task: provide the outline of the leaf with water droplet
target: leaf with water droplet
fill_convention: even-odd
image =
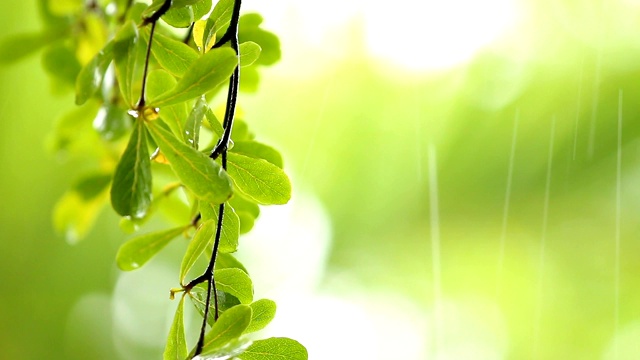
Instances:
[[[207,247],[207,246],[212,240],[216,230],[216,221],[212,220],[208,220],[201,223],[198,229],[189,244],[182,260],[180,271],[180,282],[183,283],[186,276],[189,271],[193,266],[202,253]]]
[[[134,270],[141,267],[162,249],[172,240],[188,229],[192,225],[187,225],[166,230],[158,231],[146,234],[133,238],[122,245],[119,249],[116,256],[116,261],[118,266],[121,270],[128,271]]]
[[[149,104],[155,107],[162,107],[193,99],[200,96],[205,93],[212,90],[229,78],[237,65],[238,61],[236,54],[231,48],[218,48],[210,51],[196,60],[182,78],[178,82],[175,87],[160,95],[153,98],[149,97]]]
[[[288,338],[278,338],[275,337],[256,341],[240,355],[237,355],[237,358],[243,360],[308,360],[308,353],[305,347],[296,341]]]
[[[113,208],[120,216],[129,216],[133,218],[141,218],[145,216],[151,204],[152,194],[152,178],[150,161],[145,128],[142,121],[138,121],[132,133],[128,144],[116,168],[113,179],[113,184],[111,190],[111,200]]]
[[[251,322],[252,311],[249,305],[237,305],[223,313],[220,317],[214,324],[209,332],[205,336],[203,349],[202,353],[205,354],[214,352],[240,337]]]
[[[185,126],[184,138],[187,144],[189,144],[196,149],[198,149],[199,143],[200,130],[203,118],[208,108],[209,108],[205,98],[200,96],[196,101],[186,121]]]
[[[185,335],[184,324],[184,296],[181,298],[177,308],[166,345],[163,355],[163,360],[183,360],[187,357],[188,351]]]
[[[263,329],[274,319],[276,312],[276,304],[274,301],[267,299],[260,299],[250,304],[252,311],[252,318],[251,322],[249,326],[245,331],[245,333],[249,333],[258,331]]]
[[[239,228],[240,226],[238,217],[234,210],[230,207],[226,206],[223,218],[223,225],[220,236],[220,241],[218,249],[218,253],[228,253],[237,251],[239,236]],[[218,205],[212,205],[208,203],[201,203],[199,207],[203,220],[214,219],[217,223],[219,207]],[[211,247],[212,243],[208,246]]]
[[[232,178],[238,190],[251,199],[260,204],[268,205],[273,204],[285,204],[290,200],[291,194],[291,185],[289,179],[283,170],[265,160],[253,158],[235,153],[231,152],[228,155],[228,171]]]
[[[156,143],[160,148],[165,157],[169,160],[171,166],[180,180],[196,197],[205,202],[219,204],[227,200],[232,195],[232,190],[231,179],[218,163],[209,158],[208,156],[198,151],[179,140],[171,133],[162,127],[160,120],[148,122],[148,128]]]
[[[261,50],[262,50],[260,46],[254,42],[250,41],[246,41],[239,45],[240,59],[240,66],[244,67],[252,65],[260,56]]]

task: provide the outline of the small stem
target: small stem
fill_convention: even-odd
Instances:
[[[145,96],[148,70],[150,58],[154,32],[155,30],[156,22],[154,21],[151,26],[150,34],[146,54],[143,74],[140,98],[136,106],[137,110],[141,110],[145,106],[146,102]]]

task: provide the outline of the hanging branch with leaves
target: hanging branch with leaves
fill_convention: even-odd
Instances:
[[[179,271],[179,286],[171,290],[171,298],[181,294],[165,348],[164,359],[217,358],[258,359],[307,359],[306,349],[294,340],[283,338],[256,340],[247,335],[264,328],[275,316],[276,304],[268,299],[254,300],[252,281],[246,268],[232,254],[238,250],[239,235],[250,231],[260,212],[259,205],[286,204],[291,197],[291,185],[283,169],[282,157],[274,148],[256,141],[246,122],[235,116],[239,90],[256,91],[259,79],[258,68],[276,63],[280,56],[279,42],[276,36],[261,27],[262,18],[257,14],[240,15],[241,0],[180,0],[157,0],[149,4],[128,0],[98,1],[70,0],[39,0],[44,29],[41,33],[22,35],[4,40],[0,52],[0,62],[12,62],[43,47],[43,67],[51,75],[55,89],[75,88],[77,109],[59,120],[49,140],[52,150],[66,155],[93,159],[95,170],[82,176],[58,203],[54,212],[54,226],[74,243],[86,236],[103,205],[109,202],[122,219],[120,227],[134,232],[156,214],[163,214],[173,225],[167,229],[135,236],[120,247],[115,260],[121,270],[130,271],[140,268],[174,239],[186,236],[189,240]],[[185,298],[190,299],[203,318],[198,339],[192,350],[188,350],[183,320]],[[222,123],[210,105],[211,99],[226,86],[228,82]],[[186,281],[202,259],[208,264],[201,274]],[[241,71],[247,80],[240,81]]]

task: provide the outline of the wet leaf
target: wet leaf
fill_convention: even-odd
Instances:
[[[166,22],[173,27],[182,28],[189,27],[194,22],[202,18],[210,12],[212,5],[212,0],[184,1],[175,0],[171,8],[162,18]]]
[[[230,268],[226,269],[222,269],[214,270],[214,276],[218,290],[221,290],[234,296],[244,304],[250,304],[253,300],[253,287],[252,282],[247,273],[237,268]]]
[[[231,150],[232,152],[250,157],[259,159],[263,159],[276,166],[282,169],[283,167],[283,160],[281,155],[278,151],[271,147],[267,145],[254,141],[234,141],[234,146]]]
[[[152,178],[149,154],[146,135],[146,130],[143,125],[142,121],[138,121],[131,136],[128,144],[116,168],[113,179],[113,184],[111,190],[111,200],[113,208],[120,216],[129,216],[135,218],[141,218],[145,216],[151,204],[152,192]]]
[[[191,225],[187,225],[166,230],[158,231],[146,234],[133,238],[122,245],[119,249],[116,256],[116,261],[118,266],[121,270],[128,271],[134,270],[140,268],[163,248],[172,240],[184,232]]]
[[[180,282],[183,283],[186,276],[189,271],[193,266],[202,253],[207,247],[207,246],[213,239],[216,229],[216,221],[212,220],[207,220],[201,223],[193,238],[190,242],[181,263],[180,274]]]
[[[180,41],[171,38],[161,33],[156,31],[153,38],[154,42],[152,46],[152,54],[153,56],[163,68],[173,75],[179,78],[182,77],[189,68],[199,57],[197,52],[192,48]],[[145,41],[148,41],[149,37],[149,30],[143,31]]]
[[[265,160],[253,158],[231,152],[228,155],[228,172],[231,176],[237,188],[245,195],[260,204],[284,204],[288,202],[291,196],[291,185],[287,176],[281,169]]]
[[[76,105],[82,105],[98,91],[103,81],[104,75],[109,65],[113,59],[113,42],[109,42],[105,47],[94,56],[92,60],[83,67],[76,80],[76,97],[75,99]]]
[[[188,353],[187,342],[186,344],[184,325],[184,297],[181,298],[177,308],[166,345],[163,355],[163,360],[182,360],[186,359]]]
[[[250,304],[252,311],[252,318],[251,322],[249,326],[245,331],[245,333],[249,333],[258,331],[263,329],[274,319],[276,312],[276,304],[274,301],[267,299],[260,299]]]
[[[308,360],[308,354],[306,348],[297,341],[287,338],[278,338],[274,337],[263,340],[257,340],[247,349],[241,354],[236,356],[238,359],[245,360]]]
[[[252,65],[260,56],[261,51],[261,47],[257,44],[251,41],[247,41],[239,45],[240,59],[240,66],[244,67]]]
[[[194,149],[198,149],[199,143],[200,127],[201,129],[202,120],[208,108],[209,108],[205,98],[201,97],[196,100],[193,108],[190,113],[185,124],[184,138],[187,143],[191,145]]]
[[[161,121],[154,121],[149,123],[148,127],[156,143],[160,148],[162,153],[169,161],[175,173],[183,184],[198,198],[202,201],[215,204],[219,204],[227,200],[232,195],[232,187],[230,178],[218,163],[214,161],[204,154],[185,144],[160,125]]]
[[[228,206],[226,206],[223,218],[223,226],[220,237],[220,241],[218,249],[218,253],[226,253],[235,252],[238,246],[239,232],[239,226],[240,226],[238,217],[234,210]],[[217,223],[219,206],[206,203],[200,203],[201,218],[206,220],[211,219],[215,220]]]
[[[184,101],[196,98],[209,91],[228,79],[231,75],[237,64],[238,59],[234,51],[229,48],[221,48],[212,50],[196,60],[185,74],[185,76],[179,80],[175,87],[157,97],[149,99],[149,103],[156,107],[160,107],[175,104]]]
[[[252,311],[248,305],[238,305],[224,312],[214,324],[211,329],[206,335],[204,341],[203,354],[211,353],[221,348],[232,341],[238,339],[249,325],[251,321]]]

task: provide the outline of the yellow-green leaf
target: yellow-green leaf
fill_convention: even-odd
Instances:
[[[276,337],[262,340],[257,340],[247,349],[241,354],[236,356],[238,359],[245,360],[308,360],[308,353],[305,347],[296,341],[288,338],[274,338]]]
[[[267,299],[262,299],[254,302],[250,304],[252,311],[252,318],[251,322],[249,326],[245,331],[245,333],[249,333],[261,330],[265,328],[274,318],[276,313],[276,304],[274,301]]]
[[[151,121],[148,126],[149,130],[162,153],[169,161],[175,173],[183,184],[198,198],[202,201],[215,204],[219,204],[227,200],[232,195],[232,190],[231,179],[218,163],[209,158],[208,156],[198,151],[179,140],[173,134],[162,127],[160,121]]]
[[[186,344],[184,325],[184,296],[180,299],[169,334],[164,353],[163,354],[163,360],[182,360],[186,359],[188,353],[187,342]]]
[[[176,77],[182,77],[189,68],[198,58],[198,53],[192,48],[180,41],[171,38],[159,32],[154,32],[154,42],[152,46],[152,55],[162,67]],[[142,33],[146,42],[149,38],[149,30],[147,30]]]
[[[250,306],[246,305],[237,305],[224,312],[212,327],[210,331],[206,335],[204,341],[203,354],[214,352],[234,340],[238,339],[249,325],[251,321],[252,313]]]
[[[184,75],[178,82],[175,87],[160,95],[154,98],[149,98],[149,104],[155,107],[160,107],[177,103],[196,98],[209,91],[228,79],[231,75],[238,63],[238,59],[234,51],[229,48],[218,48],[210,51],[195,61]]]
[[[134,238],[128,241],[120,247],[117,253],[116,258],[117,265],[121,270],[128,271],[134,270],[140,268],[163,248],[172,240],[184,232],[190,225],[173,228],[168,230],[158,231],[142,235]]]
[[[239,219],[233,208],[227,205],[225,208],[223,219],[223,224],[218,251],[220,253],[225,253],[236,252],[238,245],[239,233]],[[217,223],[219,206],[206,203],[200,203],[200,211],[204,220],[211,219],[215,220]]]
[[[232,178],[238,190],[248,197],[260,204],[284,204],[288,202],[291,196],[291,185],[289,179],[282,169],[271,163],[265,160],[253,158],[235,153],[231,152],[228,155],[228,171]]]
[[[216,221],[212,220],[207,220],[201,223],[193,238],[190,242],[188,247],[182,260],[180,271],[180,282],[183,283],[186,276],[189,271],[193,266],[202,253],[207,247],[207,246],[212,240],[215,234],[216,228]]]
[[[260,56],[261,50],[262,50],[260,46],[254,42],[248,41],[239,45],[240,59],[240,66],[244,67],[252,65]]]
[[[214,270],[214,276],[218,290],[221,290],[234,296],[244,304],[250,304],[253,300],[253,287],[252,282],[247,273],[237,268],[229,268],[223,269]]]

